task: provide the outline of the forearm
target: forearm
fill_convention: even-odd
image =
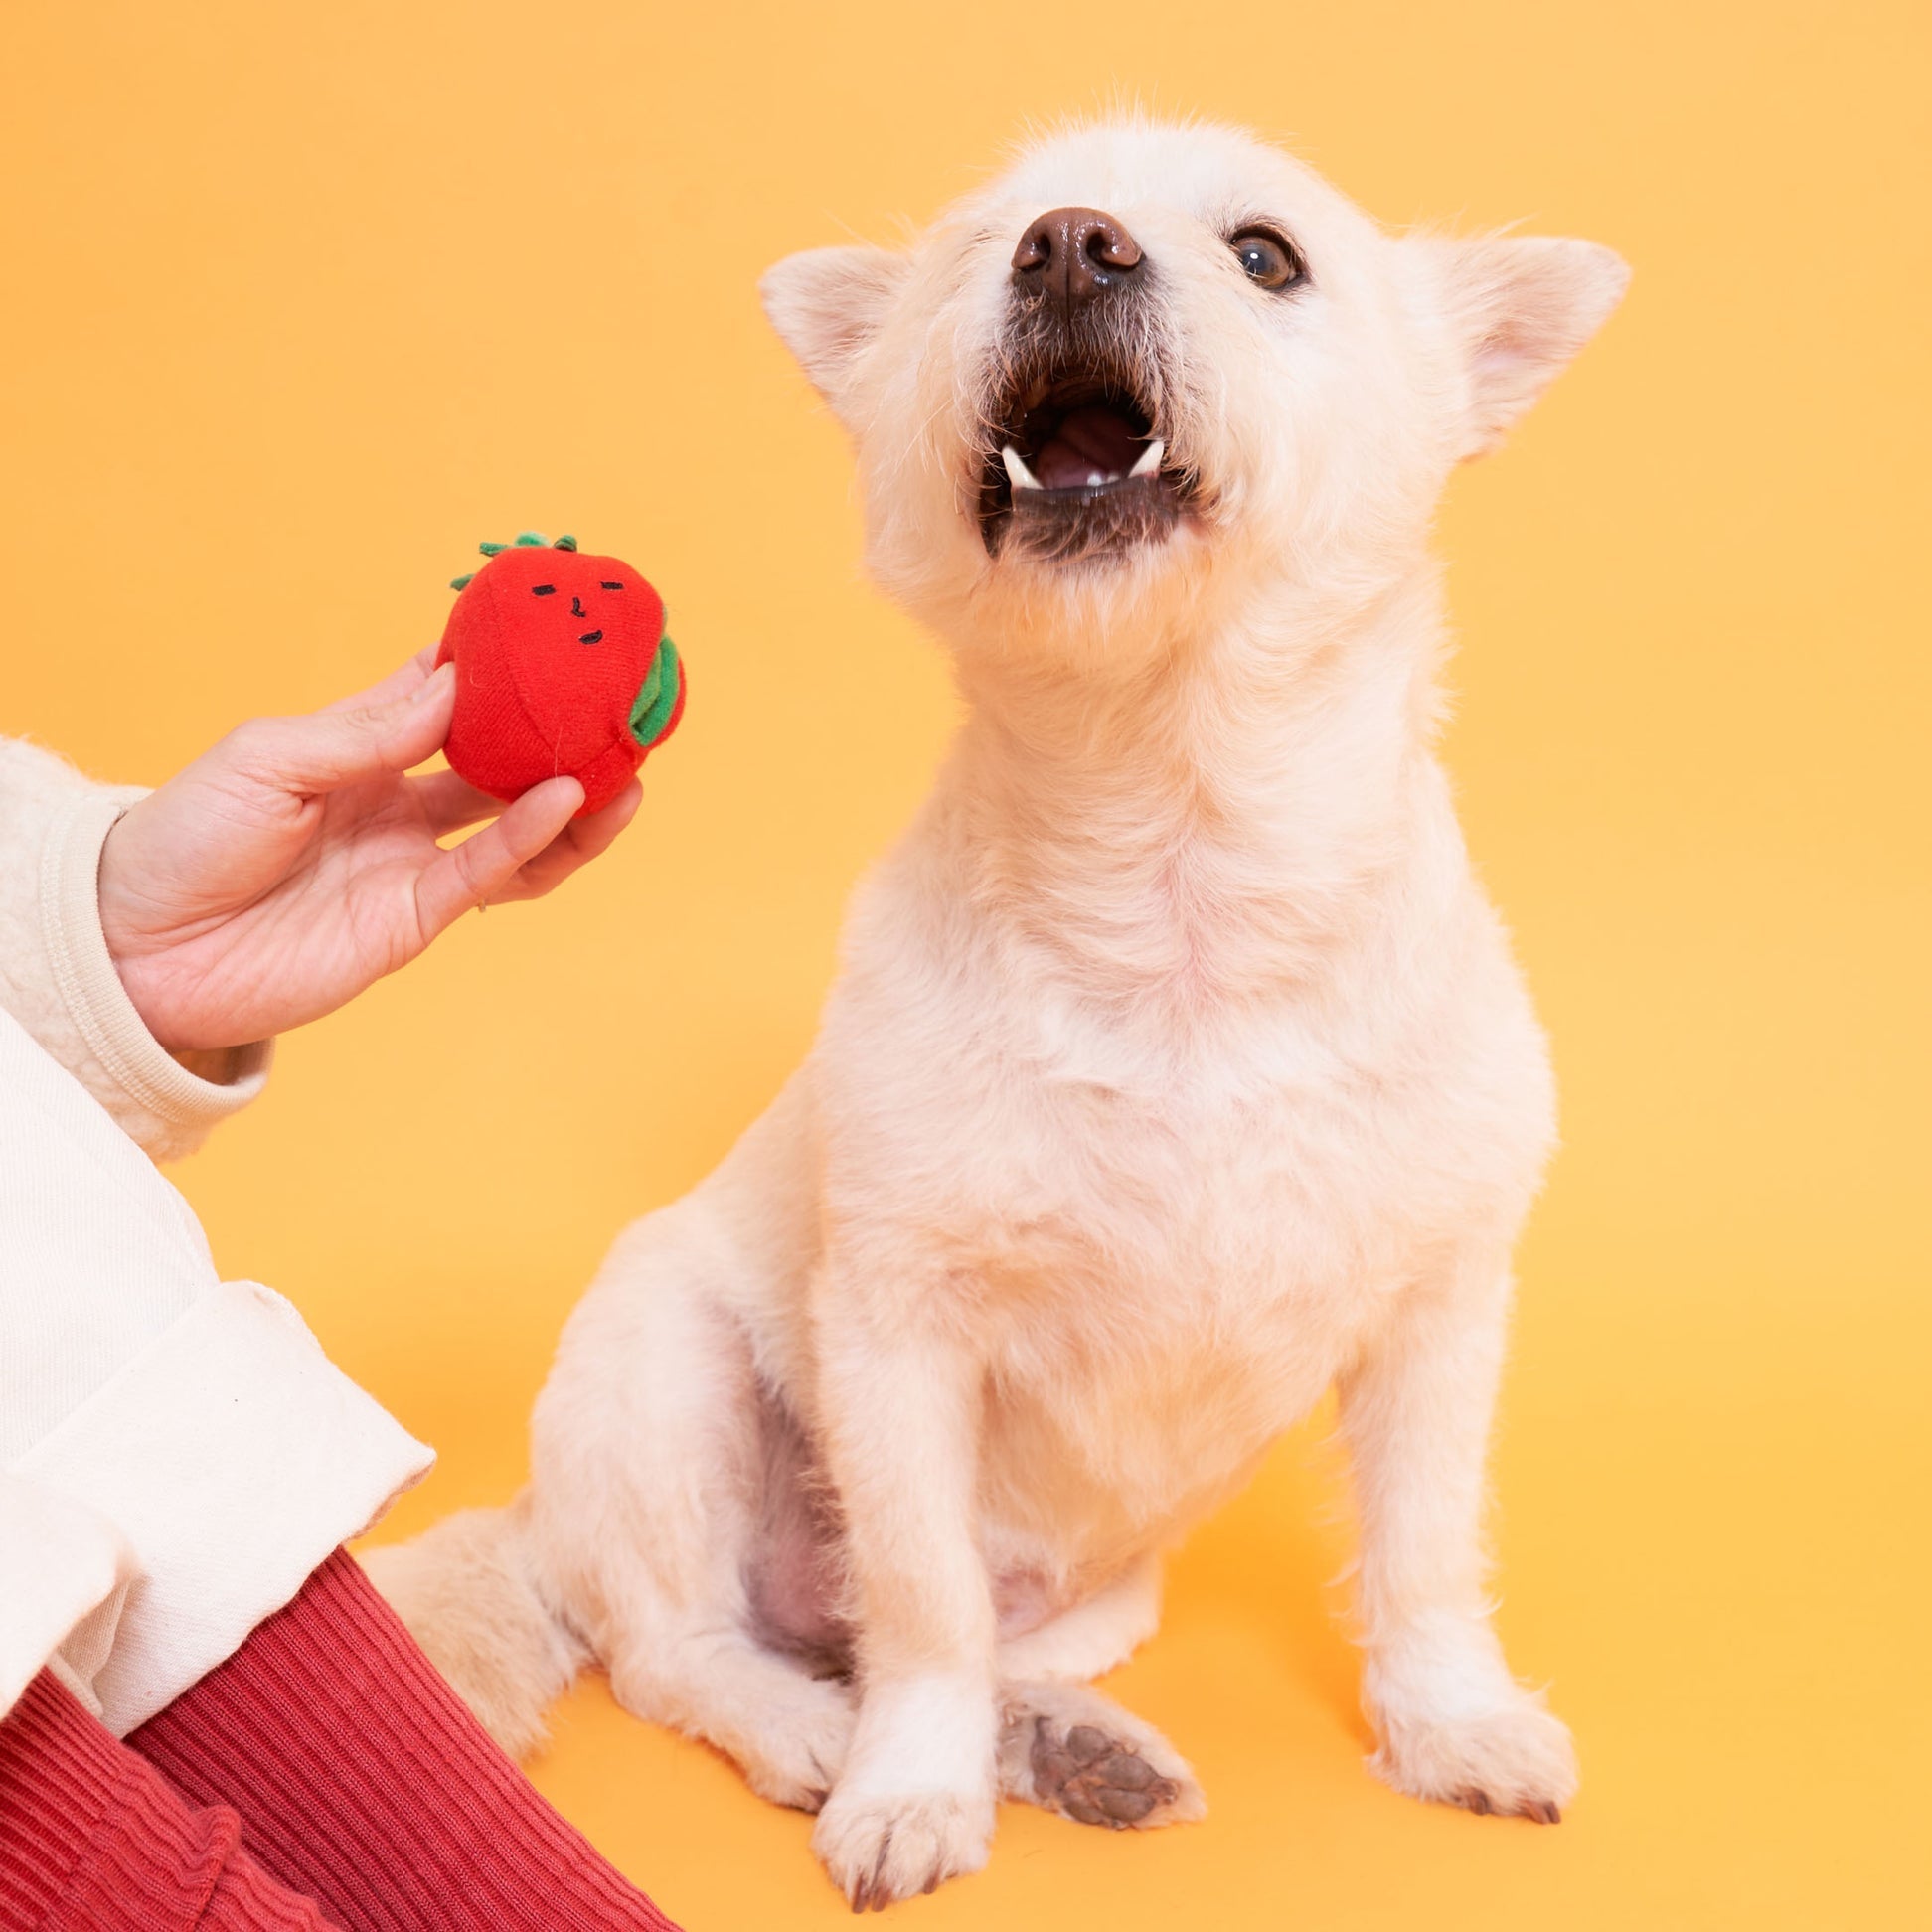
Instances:
[[[158,1161],[192,1152],[216,1123],[251,1100],[264,1081],[269,1050],[265,1044],[176,1060],[155,1042],[122,988],[101,933],[96,888],[100,847],[113,823],[142,793],[93,784],[50,752],[17,740],[0,739],[0,1005]]]

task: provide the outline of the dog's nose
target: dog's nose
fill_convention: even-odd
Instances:
[[[1104,212],[1085,207],[1066,207],[1045,213],[1028,228],[1014,253],[1012,263],[1016,287],[1033,299],[1053,301],[1066,317],[1101,296],[1122,290],[1137,280],[1144,252],[1123,224]]]

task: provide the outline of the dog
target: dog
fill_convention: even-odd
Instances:
[[[766,1113],[697,1191],[625,1231],[568,1324],[534,1417],[531,1483],[507,1511],[459,1514],[374,1566],[406,1621],[502,1743],[529,1750],[547,1704],[593,1659],[628,1711],[712,1741],[766,1798],[815,1812],[814,1850],[855,1908],[882,1907],[985,1862],[1002,1793],[1101,1826],[1148,1828],[1202,1815],[1202,1792],[1172,1744],[1089,1687],[1155,1631],[1163,1553],[1247,1479],[1271,1443],[1334,1385],[1360,1511],[1358,1613],[1376,1773],[1413,1796],[1554,1823],[1576,1782],[1567,1730],[1509,1671],[1491,1627],[1482,1537],[1484,1464],[1512,1295],[1511,1249],[1553,1141],[1547,1050],[1502,927],[1475,881],[1436,755],[1445,619],[1428,527],[1449,472],[1494,444],[1617,305],[1629,271],[1610,249],[1581,240],[1387,234],[1304,165],[1235,131],[1130,118],[1046,137],[903,252],[842,246],[790,256],[761,285],[768,316],[857,449],[871,573],[947,646],[967,715],[924,809],[856,894],[817,1045]]]

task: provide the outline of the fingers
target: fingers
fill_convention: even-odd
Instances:
[[[559,838],[583,800],[582,786],[572,777],[552,778],[526,792],[486,828],[437,857],[416,880],[415,890],[416,913],[424,945],[471,908],[508,895],[520,870]]]
[[[504,800],[479,789],[453,771],[444,768],[409,780],[433,835],[437,838],[505,812]],[[642,786],[634,779],[619,796],[593,814],[572,819],[545,853],[539,855],[525,870],[544,866],[554,853],[581,862],[602,853],[634,816],[642,797]]]
[[[325,793],[380,773],[403,771],[429,757],[445,740],[454,702],[454,668],[445,665],[378,704],[354,702],[305,716],[256,720],[237,730],[211,755],[275,788],[297,794]]]
[[[363,691],[335,701],[322,709],[331,712],[369,709],[406,695],[431,674],[439,646],[432,644],[415,653],[402,665]]]
[[[441,856],[417,884],[417,902],[425,943],[472,906],[543,897],[607,849],[637,814],[643,789],[636,780],[598,812],[579,818],[571,816],[583,797],[574,779],[556,779],[530,791],[507,809],[486,794],[475,793],[474,817],[502,813],[496,824]],[[438,787],[450,812],[469,809],[455,786]],[[426,787],[450,774],[438,773],[423,781]]]
[[[436,838],[504,812],[504,801],[472,785],[453,770],[442,769],[409,779],[432,833]]]
[[[633,820],[641,804],[643,793],[642,783],[635,776],[617,797],[594,813],[572,822],[565,835],[574,848],[578,859],[585,861],[601,854]]]
[[[548,894],[575,872],[604,852],[636,816],[642,797],[642,785],[634,778],[622,793],[595,813],[571,820],[546,848],[525,864],[510,885],[497,896],[501,900],[537,898]]]

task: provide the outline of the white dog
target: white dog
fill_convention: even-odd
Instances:
[[[1610,250],[1578,240],[1391,238],[1296,161],[1228,131],[1129,121],[1046,140],[903,254],[847,246],[790,257],[763,284],[770,317],[857,445],[874,576],[945,640],[970,714],[924,811],[857,894],[817,1047],[765,1115],[696,1193],[626,1231],[569,1324],[535,1418],[532,1485],[508,1511],[460,1515],[376,1567],[415,1631],[503,1741],[525,1749],[579,1663],[599,1659],[628,1710],[712,1740],[775,1801],[819,1811],[814,1846],[855,1906],[883,1905],[984,1862],[1002,1790],[1094,1824],[1154,1826],[1204,1810],[1189,1768],[1163,1739],[1086,1687],[1154,1631],[1162,1554],[1248,1477],[1271,1442],[1335,1383],[1360,1496],[1360,1622],[1380,1775],[1415,1796],[1554,1821],[1575,1780],[1566,1730],[1509,1672],[1490,1624],[1481,1533],[1485,1456],[1511,1294],[1511,1248],[1552,1138],[1546,1050],[1503,931],[1472,875],[1434,742],[1444,634],[1430,514],[1451,468],[1495,443],[1616,305],[1627,270]]]

